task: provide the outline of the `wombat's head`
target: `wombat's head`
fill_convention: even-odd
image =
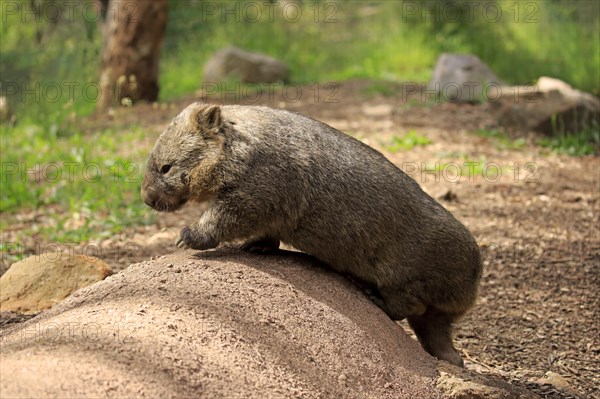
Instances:
[[[182,111],[159,137],[149,157],[141,191],[142,198],[147,205],[159,211],[175,211],[191,199],[201,201],[209,198],[216,184],[214,171],[222,156],[224,140],[222,125],[221,111],[218,106],[199,103],[194,103]]]

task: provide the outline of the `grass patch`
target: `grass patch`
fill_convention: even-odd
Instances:
[[[388,144],[384,145],[384,148],[388,151],[394,153],[401,151],[407,151],[412,149],[418,146],[426,146],[432,143],[432,142],[428,137],[421,135],[415,131],[412,130],[402,136],[394,136]]]
[[[385,97],[390,97],[395,96],[399,93],[400,89],[396,82],[384,81],[373,81],[366,87],[361,90],[364,95],[368,96],[372,96],[381,95]]]
[[[490,130],[483,129],[475,132],[477,136],[490,138],[493,142],[496,148],[500,149],[504,149],[517,150],[524,148],[526,144],[526,140],[523,138],[517,138],[513,139],[504,133],[498,130],[494,129]]]
[[[574,134],[567,132],[561,132],[550,138],[543,138],[538,140],[538,144],[553,151],[574,156],[578,156],[598,154],[600,151],[600,129],[597,127],[590,127],[576,134]]]
[[[39,224],[33,223],[30,231],[22,234],[38,234],[47,239],[64,242],[78,242],[107,237],[129,226],[150,223],[155,215],[139,198],[145,158],[150,149],[138,147],[146,132],[139,128],[116,132],[110,129],[91,134],[74,133],[67,135],[35,125],[19,125],[1,130],[3,148],[9,143],[9,150],[4,152],[1,173],[0,213],[7,217],[16,212],[41,212],[50,219]]]

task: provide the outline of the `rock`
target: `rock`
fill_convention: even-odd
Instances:
[[[204,67],[204,83],[215,83],[224,82],[230,79],[237,79],[241,82],[246,83],[268,83],[285,82],[289,80],[289,70],[286,64],[274,58],[263,54],[250,52],[234,47],[228,47],[214,54]]]
[[[501,86],[502,82],[491,70],[491,69],[476,56],[467,54],[452,54],[444,53],[439,57],[434,70],[432,78],[428,86],[428,90],[441,94],[445,99],[456,102],[481,102],[485,100],[488,89]]]
[[[559,374],[554,372],[549,371],[546,372],[544,377],[541,378],[536,382],[542,385],[551,385],[557,389],[565,393],[576,397],[580,396],[578,392],[571,387],[566,379]]]
[[[438,364],[439,377],[437,381],[437,387],[444,393],[444,397],[450,399],[541,399],[541,397],[525,389],[514,386],[503,380],[490,376],[486,376],[439,361]]]
[[[537,83],[537,87],[539,91],[544,92],[548,92],[554,90],[562,93],[566,96],[573,97],[578,97],[580,92],[574,89],[570,85],[563,81],[559,79],[548,77],[543,76],[538,79]]]
[[[47,254],[34,255],[13,264],[0,279],[0,311],[5,312],[11,311],[22,314],[33,314],[49,308],[67,297],[80,288],[87,286],[105,278],[112,273],[108,264],[101,260],[93,257],[82,255],[71,255],[64,253],[45,253]]]
[[[577,133],[587,128],[600,126],[600,99],[590,94],[574,89],[566,83],[557,79],[546,77],[541,77],[535,86],[520,86],[504,87],[492,103],[492,111],[500,126],[510,131],[519,131],[523,132],[536,131],[548,135],[553,135],[563,133]]]
[[[147,240],[147,246],[156,246],[174,244],[178,236],[178,232],[173,230],[171,231],[160,231],[154,234],[149,238]]]

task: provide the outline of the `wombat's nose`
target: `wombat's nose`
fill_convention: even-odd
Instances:
[[[151,190],[146,190],[146,189],[142,187],[141,192],[141,196],[144,202],[149,206],[153,208],[155,207],[157,200],[157,198],[153,195],[153,191]]]

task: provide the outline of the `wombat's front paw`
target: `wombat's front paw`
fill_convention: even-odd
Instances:
[[[219,243],[207,234],[203,234],[191,229],[187,225],[180,231],[180,236],[176,242],[177,248],[187,249],[204,250],[213,248],[217,247]]]

